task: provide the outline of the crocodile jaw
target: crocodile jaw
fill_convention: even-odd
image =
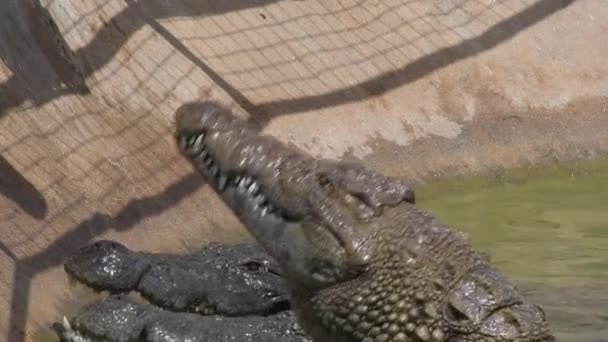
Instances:
[[[353,335],[354,326],[346,324],[350,316],[343,311],[356,310],[353,320],[357,321],[365,313],[371,328],[404,337],[417,336],[416,340],[456,341],[465,342],[483,339],[493,342],[527,342],[552,341],[544,325],[544,318],[532,307],[521,307],[518,296],[493,283],[490,296],[504,295],[506,300],[497,307],[485,308],[487,315],[477,317],[476,311],[484,306],[483,293],[477,293],[471,304],[456,295],[465,290],[452,287],[463,282],[467,275],[478,276],[473,267],[486,265],[462,236],[440,225],[433,216],[412,205],[405,188],[368,170],[339,163],[328,164],[286,147],[268,137],[261,136],[230,116],[228,111],[212,103],[201,103],[182,106],[177,112],[177,141],[181,151],[210,183],[252,234],[282,266],[292,289],[295,306],[309,332],[320,341],[365,341],[365,335]],[[392,325],[385,324],[387,319],[407,312],[413,320]],[[494,270],[479,274],[482,285],[494,278]],[[356,256],[364,256],[362,264],[350,263],[353,249]],[[439,310],[450,305],[454,308],[450,315]],[[396,305],[401,303],[412,306],[413,313]],[[439,274],[445,275],[439,286],[433,283]],[[511,286],[507,279],[500,279],[508,290]],[[370,305],[359,305],[362,300],[369,301]],[[396,299],[395,311],[389,304]]]
[[[315,221],[305,196],[297,196],[317,186],[315,174],[310,168],[316,161],[301,151],[289,148],[270,137],[258,135],[251,127],[233,117],[229,111],[212,102],[194,103],[180,106],[176,113],[176,138],[179,149],[247,228],[253,236],[281,265],[288,279],[294,279],[310,288],[322,288],[351,277],[351,269],[345,249],[340,243],[340,238],[332,235],[327,227]]]

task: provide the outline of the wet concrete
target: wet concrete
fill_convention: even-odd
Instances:
[[[206,241],[246,237],[239,224],[177,154],[171,136],[173,110],[185,101],[209,97],[229,104],[265,131],[320,156],[355,160],[416,182],[457,174],[481,173],[528,164],[605,156],[608,151],[608,39],[608,3],[600,0],[524,0],[292,1],[232,1],[228,4],[209,1],[58,0],[7,0],[0,2],[0,175],[0,316],[0,335],[11,341],[25,340],[58,316],[57,307],[70,292],[60,266],[65,256],[92,239],[115,238],[137,248],[160,251],[193,250]]]

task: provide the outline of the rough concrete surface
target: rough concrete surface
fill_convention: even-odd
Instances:
[[[180,0],[172,1],[150,0],[2,0],[0,6],[0,272],[0,335],[11,341],[27,340],[59,316],[59,309],[71,294],[61,267],[64,258],[89,241],[104,238],[119,239],[133,248],[160,251],[194,250],[206,241],[231,239],[246,236],[237,221],[177,154],[171,135],[174,109],[187,100],[214,98],[232,106],[266,132],[321,156],[355,160],[418,183],[434,177],[492,170],[548,161],[600,157],[608,152],[608,2],[601,0],[286,0]]]

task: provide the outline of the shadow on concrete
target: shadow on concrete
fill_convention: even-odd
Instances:
[[[128,6],[105,23],[88,45],[76,51],[71,51],[59,33],[47,10],[39,5],[32,5],[28,11],[33,23],[29,28],[36,38],[35,45],[42,53],[27,58],[43,58],[30,65],[50,63],[55,73],[54,77],[36,73],[37,67],[23,68],[23,61],[10,63],[21,56],[15,53],[12,59],[0,55],[15,75],[0,86],[0,116],[9,110],[26,102],[39,106],[65,94],[85,94],[89,92],[84,80],[109,62],[132,34],[145,25],[149,25],[173,47],[203,71],[239,105],[253,116],[255,121],[263,126],[271,118],[284,114],[314,110],[361,100],[365,96],[377,96],[421,78],[434,71],[492,48],[514,37],[520,32],[558,11],[572,4],[577,0],[541,0],[493,26],[480,35],[422,57],[398,69],[385,73],[361,83],[322,94],[255,105],[192,52],[156,20],[165,18],[183,16],[215,15],[249,7],[261,6],[280,0],[250,1],[239,1],[226,5],[222,3],[211,5],[190,1],[179,6],[163,6],[156,2],[141,3],[133,0],[126,0]],[[1,44],[0,52],[23,51],[23,39],[7,37],[4,48]],[[14,31],[14,23],[9,23],[9,27]],[[52,79],[54,83],[48,84]]]
[[[255,112],[257,107],[239,91],[218,74],[209,66],[193,53],[176,37],[165,28],[159,24],[155,17],[148,14],[144,8],[142,8],[140,4],[132,0],[125,0],[130,7],[140,15],[141,19],[167,41],[175,50],[179,52],[205,73],[214,83],[222,89],[238,104],[246,111],[249,113]]]
[[[317,109],[361,100],[361,89],[369,96],[376,96],[425,76],[431,72],[468,57],[476,55],[512,38],[525,29],[575,2],[577,0],[540,0],[533,5],[488,29],[483,34],[453,46],[442,49],[423,57],[392,72],[384,74],[357,85],[310,97],[254,105],[158,23],[157,19],[181,15],[188,16],[223,13],[247,7],[258,6],[275,1],[239,1],[226,5],[222,1],[211,6],[191,2],[187,13],[167,12],[167,8],[155,2],[140,3],[132,0],[126,0],[129,6],[106,23],[93,40],[85,48],[70,52],[60,37],[49,37],[49,30],[44,31],[41,27],[45,25],[51,29],[54,25],[48,14],[37,2],[29,1],[26,13],[19,1],[5,1],[0,4],[0,12],[11,13],[9,20],[0,21],[0,37],[9,37],[0,39],[0,56],[14,74],[9,80],[0,85],[0,117],[9,110],[28,102],[38,106],[66,94],[82,94],[88,92],[84,79],[110,61],[131,34],[144,25],[149,25],[176,49],[205,72],[241,106],[251,114],[254,122],[262,127],[273,117],[288,113]],[[16,261],[14,276],[8,341],[25,340],[23,334],[26,320],[31,281],[35,275],[51,267],[58,266],[81,245],[107,230],[129,230],[146,217],[156,215],[174,206],[202,186],[203,180],[196,174],[192,174],[174,184],[158,195],[142,199],[134,200],[113,217],[97,213],[62,236],[41,252],[25,259]],[[37,12],[41,19],[32,26],[24,25],[22,16],[30,17]],[[36,24],[40,29],[36,41],[18,36],[31,31],[36,31]],[[49,73],[44,67],[36,68],[37,63],[51,63],[55,72]],[[14,254],[0,242],[0,249],[15,259]],[[27,49],[46,49],[38,54]]]
[[[41,192],[30,182],[19,173],[4,157],[0,156],[0,195],[2,195],[9,199],[20,207],[20,208],[31,216],[38,219],[43,219],[47,212],[47,204]]]
[[[316,110],[362,100],[366,97],[372,97],[377,96],[422,78],[435,71],[456,62],[476,55],[492,48],[514,37],[519,33],[554,13],[574,3],[577,0],[540,0],[522,11],[496,24],[477,37],[465,40],[455,45],[443,48],[422,57],[396,70],[391,71],[352,86],[335,90],[324,94],[258,104],[256,109],[257,115],[255,119],[262,127],[274,117],[290,113]]]
[[[74,253],[83,245],[88,243],[95,237],[109,230],[120,231],[129,230],[147,217],[159,215],[166,210],[171,208],[196,191],[205,183],[199,173],[192,173],[167,188],[160,194],[140,199],[134,199],[114,216],[95,212],[89,219],[70,229],[41,252],[24,259],[17,259],[9,249],[8,251],[16,263],[13,280],[12,299],[8,341],[25,340],[24,331],[28,313],[28,305],[31,282],[35,275],[53,267],[60,266],[66,257]],[[0,242],[0,250],[4,250],[3,246]]]
[[[156,21],[160,19],[183,16],[217,15],[247,8],[263,6],[281,0],[268,0],[250,1],[244,0],[215,2],[188,0],[182,0],[176,5],[163,5],[164,1],[158,0],[140,2],[132,0],[126,0],[128,6],[104,23],[90,43],[78,50],[72,51],[61,35],[50,13],[35,0],[27,0],[22,3],[15,1],[3,1],[0,5],[0,13],[9,13],[0,23],[0,58],[13,74],[9,79],[0,85],[0,117],[11,109],[22,105],[33,106],[41,106],[56,98],[71,94],[90,94],[85,79],[108,63],[135,32],[146,25],[151,26],[181,52],[205,72],[215,74],[214,81],[235,99],[243,101],[243,107],[248,108],[246,99],[182,44]]]

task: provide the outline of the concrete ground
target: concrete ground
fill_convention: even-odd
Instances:
[[[355,160],[415,183],[456,174],[481,173],[530,164],[608,155],[608,3],[603,0],[284,0],[177,0],[169,2],[158,0],[5,0],[0,2],[0,187],[0,334],[10,341],[31,340],[34,333],[58,318],[71,293],[61,267],[63,259],[91,240],[105,238],[119,239],[132,248],[159,251],[188,251],[210,240],[235,239],[246,235],[236,220],[176,153],[171,134],[174,110],[185,101],[211,98],[227,103],[267,132],[321,157]]]

